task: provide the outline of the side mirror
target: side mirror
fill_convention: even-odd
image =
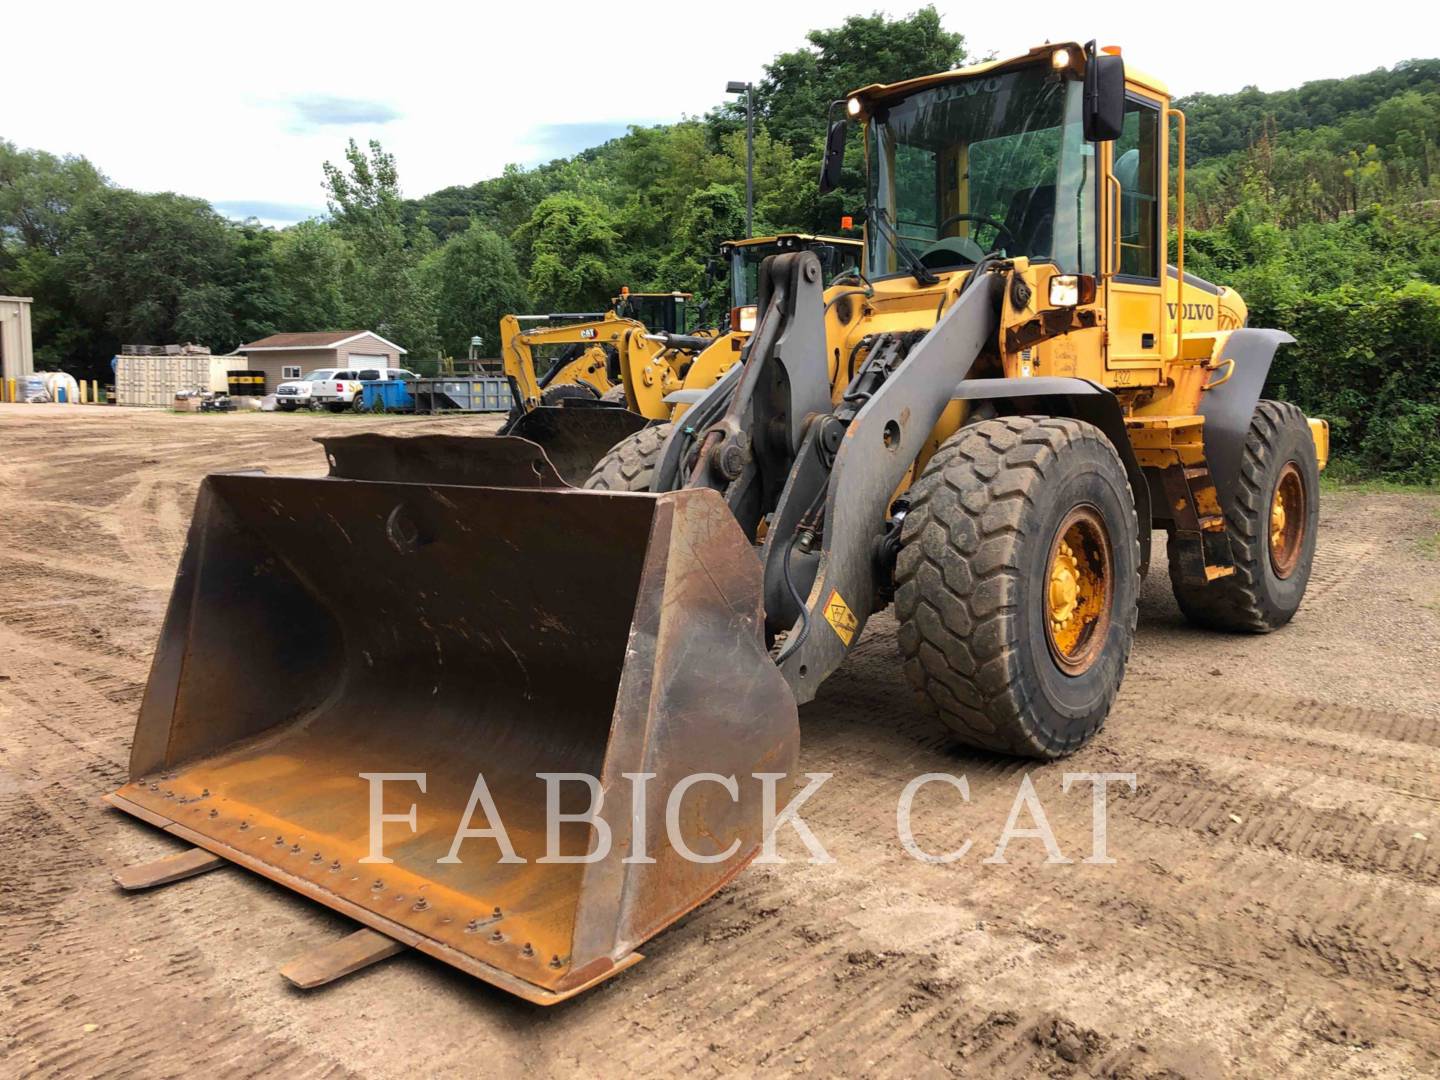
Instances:
[[[824,277],[827,281],[834,272],[836,260],[836,250],[833,245],[825,244],[817,244],[811,249],[817,257],[821,265]]]
[[[1112,141],[1122,133],[1125,104],[1125,69],[1122,57],[1094,51],[1091,47],[1084,78],[1083,119],[1084,137],[1091,142]]]
[[[840,183],[843,164],[845,145],[848,132],[848,121],[841,119],[830,124],[825,143],[824,156],[819,181],[819,192],[824,194],[836,189]]]
[[[713,283],[722,277],[722,262],[713,256],[708,256],[704,262],[704,275],[706,283]]]

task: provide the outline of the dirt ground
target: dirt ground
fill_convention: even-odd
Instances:
[[[1107,729],[1070,762],[1040,767],[958,748],[913,699],[898,663],[893,619],[881,615],[817,701],[802,710],[802,768],[835,774],[805,808],[805,818],[836,862],[813,866],[792,832],[781,841],[787,864],[755,868],[644,949],[645,961],[584,996],[548,1011],[527,1005],[425,958],[407,953],[317,992],[295,992],[276,973],[283,962],[354,927],[339,916],[234,867],[138,896],[118,892],[111,870],[178,849],[176,841],[99,803],[125,779],[129,739],[198,481],[205,472],[263,465],[274,471],[324,471],[315,433],[422,424],[450,431],[490,429],[494,421],[253,415],[216,417],[64,406],[0,406],[0,1070],[9,1075],[338,1075],[750,1073],[1155,1077],[1440,1076],[1440,626],[1439,498],[1327,493],[1311,594],[1291,627],[1264,638],[1216,636],[1188,629],[1171,599],[1161,559],[1145,585],[1135,658]],[[896,803],[907,779],[931,771],[967,776],[972,800],[934,784],[915,801],[915,836],[932,852],[974,840],[968,856],[944,866],[909,858],[896,838]],[[1049,864],[1039,839],[1013,840],[1004,865],[988,864],[1023,776],[1029,774],[1069,864]],[[1064,772],[1134,772],[1136,791],[1111,790],[1107,865],[1090,865],[1090,786],[1061,790]]]

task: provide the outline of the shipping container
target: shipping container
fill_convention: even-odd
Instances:
[[[239,370],[245,370],[247,366],[244,356],[213,356],[209,354],[195,354],[140,356],[122,354],[116,358],[115,369],[116,403],[121,405],[161,407],[173,407],[177,393],[194,391],[227,392],[229,372]]]

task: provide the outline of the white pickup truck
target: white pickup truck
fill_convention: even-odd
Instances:
[[[276,390],[277,408],[283,411],[293,411],[300,408],[318,409],[324,406],[335,412],[360,408],[363,401],[363,386],[364,382],[391,379],[413,380],[418,377],[412,372],[404,369],[367,367],[351,369],[318,369],[304,374],[300,379],[281,383]]]

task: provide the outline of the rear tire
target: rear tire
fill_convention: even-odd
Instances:
[[[1140,551],[1134,501],[1123,464],[1109,440],[1093,425],[1066,418],[1007,417],[966,426],[944,442],[910,491],[896,571],[899,642],[908,679],[963,741],[983,749],[1042,759],[1060,758],[1084,745],[1103,725],[1119,688],[1132,645],[1138,609]]]
[[[1253,414],[1242,457],[1237,504],[1225,513],[1235,573],[1200,586],[1181,581],[1177,545],[1167,544],[1173,593],[1186,619],[1197,626],[1218,631],[1268,633],[1289,622],[1302,601],[1311,571],[1318,523],[1319,479],[1314,443],[1305,415],[1293,404],[1262,400]],[[1288,512],[1276,515],[1277,497]],[[1272,525],[1280,526],[1272,538]]]
[[[577,382],[548,387],[542,392],[541,401],[542,406],[560,406],[566,399],[573,399],[596,400],[600,395],[590,384]]]
[[[597,463],[583,487],[587,489],[626,492],[648,491],[665,442],[673,426],[668,422],[639,430],[616,445]]]

